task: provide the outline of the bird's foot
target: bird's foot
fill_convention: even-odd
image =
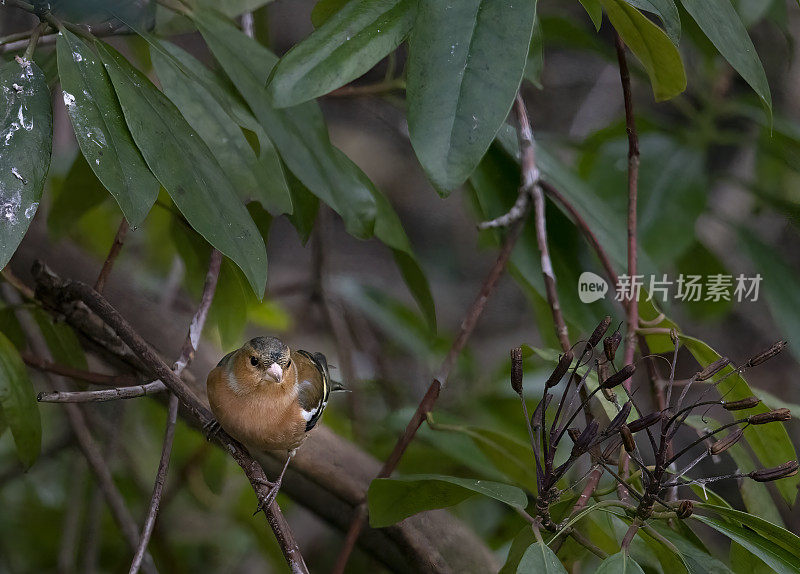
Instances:
[[[208,422],[202,427],[203,431],[205,434],[207,441],[211,441],[219,432],[221,429],[221,424],[215,419],[213,419]]]
[[[270,489],[266,496],[260,500],[258,505],[253,515],[257,515],[259,512],[264,511],[270,506],[275,499],[279,491],[282,482],[281,477],[274,483],[269,482]],[[259,481],[259,483],[267,483],[268,481]]]

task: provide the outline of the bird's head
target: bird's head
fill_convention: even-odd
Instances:
[[[242,347],[245,366],[258,380],[280,384],[292,364],[289,347],[283,342],[275,337],[262,337],[252,338]]]

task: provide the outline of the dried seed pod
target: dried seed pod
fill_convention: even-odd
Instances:
[[[747,420],[750,424],[756,425],[779,421],[787,421],[791,419],[791,414],[788,408],[782,408],[774,410],[765,413],[761,413],[749,416]]]
[[[596,420],[592,420],[580,434],[577,438],[573,438],[574,443],[571,455],[576,456],[587,451],[590,446],[597,435],[599,425]]]
[[[602,453],[602,457],[603,461],[614,461],[614,455],[618,452],[619,448],[622,444],[622,438],[618,435],[611,439],[609,443]]]
[[[726,436],[709,447],[708,452],[712,455],[718,455],[727,450],[739,441],[743,435],[743,431],[741,428],[737,428]]]
[[[704,381],[712,377],[726,367],[730,363],[730,359],[726,357],[721,357],[721,358],[708,365],[693,378],[697,381]]]
[[[552,373],[545,383],[545,390],[558,384],[569,368],[573,359],[573,354],[570,349],[560,356],[560,357],[557,365]]]
[[[722,405],[725,410],[732,411],[747,409],[752,408],[756,406],[760,403],[760,399],[754,396],[750,396],[736,401],[727,402],[723,401]]]
[[[642,417],[631,422],[628,426],[629,430],[634,433],[638,432],[652,426],[661,420],[661,411],[656,411]]]
[[[797,461],[790,461],[776,467],[756,470],[750,473],[749,474],[750,478],[758,482],[768,482],[788,477],[795,475],[798,471],[799,466]]]
[[[617,348],[618,348],[622,340],[622,336],[619,331],[615,331],[613,334],[603,340],[604,346],[604,353],[607,360],[613,362]]]
[[[634,452],[636,447],[634,438],[632,433],[628,425],[623,424],[620,429],[620,434],[625,450],[629,453]]]
[[[581,432],[578,428],[572,427],[567,429],[567,432],[573,442],[573,443],[577,443],[579,437],[581,433]]]
[[[616,373],[612,374],[609,378],[602,382],[601,387],[607,389],[615,387],[627,380],[634,374],[636,365],[630,364],[625,366]]]
[[[589,338],[587,342],[589,347],[594,348],[600,341],[610,325],[611,321],[611,317],[607,315],[602,320],[595,329],[592,334]]]
[[[622,424],[626,422],[629,415],[631,411],[632,405],[631,401],[627,401],[622,407],[618,413],[610,423],[605,432],[608,434],[612,434],[616,433]]]
[[[747,361],[744,366],[746,368],[756,366],[770,359],[780,353],[789,344],[785,341],[779,341],[768,349],[756,355]]]
[[[510,381],[513,389],[522,398],[523,386],[522,388],[523,378],[523,367],[522,350],[520,346],[511,350],[510,354],[511,356],[511,377]]]
[[[692,500],[682,500],[679,504],[677,508],[676,513],[677,517],[681,519],[687,519],[692,515],[694,506]]]
[[[553,395],[548,394],[544,399],[539,401],[537,405],[531,418],[531,424],[533,431],[543,426],[543,421],[544,413],[547,409],[553,397]]]

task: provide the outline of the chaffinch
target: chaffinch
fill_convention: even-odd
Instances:
[[[292,351],[285,343],[274,337],[257,337],[250,340],[240,348],[226,355],[209,374],[207,380],[207,393],[211,409],[219,426],[244,445],[260,450],[287,450],[288,454],[286,462],[268,497],[258,508],[266,507],[275,497],[291,458],[321,417],[332,391],[345,389],[338,383],[332,385],[325,356],[319,352],[313,354],[303,350]]]

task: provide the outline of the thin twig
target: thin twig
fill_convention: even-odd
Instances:
[[[124,243],[129,227],[127,219],[123,217],[117,231],[111,247],[93,288],[99,293],[102,293],[109,275]]]
[[[138,546],[129,570],[129,574],[136,574],[141,566],[142,560],[154,528],[168,469],[174,437],[179,405],[177,396],[171,393],[169,401],[167,420],[161,455],[147,516],[144,524]],[[193,317],[179,357],[173,367],[174,375],[179,376],[192,360],[196,352],[201,334],[215,293],[223,254],[216,249],[212,249],[209,265],[199,306]]]
[[[89,391],[57,391],[40,393],[37,398],[38,402],[51,403],[71,403],[104,402],[119,400],[123,400],[148,396],[163,392],[166,388],[161,380],[158,380],[145,384],[118,387]]]
[[[628,139],[628,206],[627,227],[628,263],[627,273],[631,282],[627,303],[627,329],[623,359],[625,365],[632,363],[635,351],[636,339],[636,331],[638,327],[638,310],[637,291],[634,285],[637,269],[637,206],[639,159],[639,144],[633,108],[630,77],[625,51],[625,46],[619,34],[615,30],[614,35],[625,107],[626,127]]]
[[[385,478],[391,475],[420,427],[435,404],[441,390],[446,384],[450,373],[459,355],[465,346],[477,323],[506,266],[523,227],[524,219],[520,219],[509,228],[497,258],[478,294],[463,319],[460,330],[449,351],[412,417],[377,476],[379,478]],[[363,503],[355,509],[343,546],[332,572],[338,574],[343,573],[366,519],[366,509]]]
[[[83,370],[68,366],[46,361],[27,352],[22,352],[21,356],[25,364],[40,371],[48,372],[62,376],[87,382],[98,385],[115,386],[123,386],[133,385],[141,381],[139,378],[133,375],[122,374],[120,375],[112,375]]]

